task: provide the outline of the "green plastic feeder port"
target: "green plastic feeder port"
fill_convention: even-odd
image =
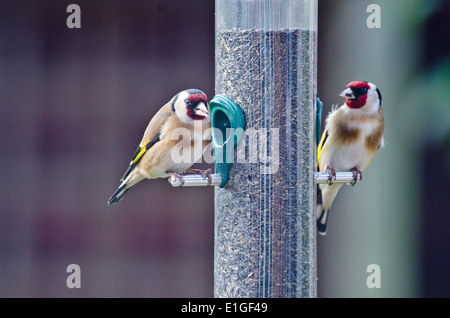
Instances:
[[[234,161],[234,150],[236,145],[241,141],[244,131],[246,123],[243,112],[239,106],[227,97],[223,95],[217,95],[209,102],[210,107],[212,131],[213,153],[215,169],[215,172],[221,174],[222,178],[221,189],[225,186],[229,178],[229,170],[230,166]]]

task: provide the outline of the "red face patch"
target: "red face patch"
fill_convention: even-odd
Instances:
[[[347,98],[346,100],[346,104],[349,108],[356,109],[361,108],[366,104],[367,98],[367,93],[370,88],[369,84],[367,82],[359,81],[355,81],[348,84],[346,88],[351,88],[352,91],[355,97],[354,99]]]
[[[350,83],[347,85],[347,88],[351,87],[355,88],[359,88],[366,87],[364,88],[370,89],[370,87],[368,83],[367,82],[359,81],[355,81]]]
[[[204,93],[200,92],[198,93],[191,93],[187,98],[187,100],[191,102],[187,107],[187,115],[194,120],[201,120],[205,119],[205,116],[195,114],[194,112],[194,108],[201,102],[203,102],[206,106],[208,109],[207,97]]]
[[[192,102],[192,103],[197,104],[202,101],[203,102],[206,104],[207,104],[207,98],[205,94],[203,93],[200,93],[196,94],[191,94],[186,98]]]

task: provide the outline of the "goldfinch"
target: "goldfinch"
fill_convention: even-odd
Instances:
[[[326,235],[328,214],[335,197],[342,184],[332,184],[332,180],[336,178],[336,171],[352,171],[354,178],[353,185],[362,178],[362,173],[372,161],[377,150],[384,145],[383,137],[384,133],[384,118],[382,104],[382,97],[380,91],[374,84],[361,81],[356,81],[348,84],[346,88],[340,95],[346,99],[345,104],[331,112],[326,119],[326,125],[318,147],[317,156],[317,168],[319,172],[330,172],[329,184],[319,184],[316,211],[318,234]]]
[[[145,130],[144,135],[125,173],[121,179],[122,183],[109,200],[108,204],[118,203],[130,188],[145,178],[152,179],[173,176],[180,178],[180,174],[187,172],[203,173],[199,170],[187,170],[203,156],[203,151],[209,143],[211,139],[210,119],[207,98],[203,91],[196,89],[187,89],[177,94],[155,114]],[[209,173],[205,171],[204,178]]]

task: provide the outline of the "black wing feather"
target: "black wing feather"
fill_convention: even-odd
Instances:
[[[145,150],[144,155],[146,151],[147,151],[155,144],[160,140],[160,133],[158,133],[154,138],[152,141],[148,142],[145,146],[142,147],[138,146],[137,150],[135,152],[128,168],[121,179],[121,181],[125,180],[128,176],[133,170],[143,157],[143,153],[139,159],[135,161],[136,158],[141,151],[143,147],[145,147]]]

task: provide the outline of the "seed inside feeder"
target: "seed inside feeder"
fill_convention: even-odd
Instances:
[[[315,58],[316,32],[304,29],[263,30],[259,29],[232,29],[218,31],[216,38],[216,94],[224,94],[238,104],[243,110],[247,123],[246,133],[238,149],[235,163],[230,170],[230,180],[224,189],[216,188],[215,203],[216,207],[215,280],[215,297],[311,297],[315,295],[315,276],[311,268],[315,267],[315,238],[310,234],[314,232],[314,197],[310,190],[314,185],[314,148]]]

